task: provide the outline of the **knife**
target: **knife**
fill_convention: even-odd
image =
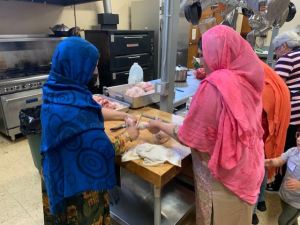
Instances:
[[[169,121],[162,119],[154,117],[149,115],[143,114],[142,116],[149,119],[155,120],[159,119],[163,122],[167,123],[171,123]]]
[[[119,125],[115,127],[110,128],[110,131],[114,132],[124,128],[126,128],[126,124],[122,124],[120,125]]]

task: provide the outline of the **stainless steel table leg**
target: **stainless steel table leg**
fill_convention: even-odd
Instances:
[[[155,186],[154,187],[154,225],[161,225],[161,188],[159,188]]]

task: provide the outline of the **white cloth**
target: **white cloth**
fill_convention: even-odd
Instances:
[[[122,157],[122,162],[138,159],[140,158],[144,160],[143,163],[148,166],[154,166],[162,164],[166,162],[168,162],[174,165],[181,167],[181,160],[191,153],[189,148],[184,148],[184,150],[180,149],[181,150],[172,148],[174,149],[167,148],[161,145],[157,145],[146,143],[138,145],[137,146],[127,151]]]

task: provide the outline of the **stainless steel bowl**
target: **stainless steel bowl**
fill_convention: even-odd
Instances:
[[[187,74],[188,68],[180,66],[177,66],[175,72],[175,82],[185,82],[187,78]]]

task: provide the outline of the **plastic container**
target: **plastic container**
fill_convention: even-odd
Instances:
[[[144,75],[142,67],[137,63],[134,63],[131,67],[129,71],[128,84],[133,84],[141,82],[143,82],[143,75]]]

